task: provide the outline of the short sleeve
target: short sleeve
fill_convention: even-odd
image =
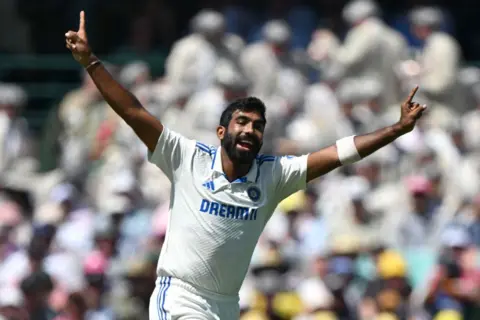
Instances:
[[[148,161],[160,168],[169,179],[171,181],[173,181],[179,169],[191,153],[196,143],[192,140],[188,139],[181,135],[164,127],[158,141],[153,153],[149,152],[148,155]]]
[[[292,194],[298,191],[306,188],[307,184],[307,161],[308,155],[303,155],[301,156],[283,156],[278,158],[275,167],[275,174],[278,178],[277,190],[277,194],[280,198],[277,200],[281,201]]]

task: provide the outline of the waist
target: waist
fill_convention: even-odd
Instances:
[[[156,282],[156,286],[160,286],[164,285],[177,287],[185,290],[192,294],[201,296],[208,299],[212,299],[219,302],[231,302],[238,303],[239,299],[239,295],[227,295],[219,293],[214,292],[210,290],[199,287],[201,286],[195,285],[175,277],[169,276],[163,273],[158,275]]]

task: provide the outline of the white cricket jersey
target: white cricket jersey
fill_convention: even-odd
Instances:
[[[232,182],[227,181],[222,169],[220,148],[213,147],[186,138],[164,127],[153,154],[149,154],[149,161],[158,166],[172,182],[169,219],[166,237],[159,259],[157,270],[158,276],[171,276],[217,294],[237,296],[248,269],[252,254],[262,230],[279,202],[291,194],[306,187],[307,154],[299,157],[287,156],[281,157],[258,155],[247,175]]]

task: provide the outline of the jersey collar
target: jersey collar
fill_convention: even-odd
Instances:
[[[224,174],[221,159],[221,147],[218,147],[217,149],[213,151],[213,156],[212,161],[211,168],[214,172],[224,176]],[[257,175],[257,163],[256,158],[253,162],[251,167],[249,171],[246,176],[239,178],[236,180],[231,183],[244,183],[248,181],[249,182],[255,182]]]

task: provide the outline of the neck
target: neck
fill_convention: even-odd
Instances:
[[[233,181],[237,179],[246,175],[249,171],[251,167],[252,163],[246,164],[239,164],[232,161],[226,152],[224,148],[221,148],[221,158],[222,168],[224,173],[229,181]]]

